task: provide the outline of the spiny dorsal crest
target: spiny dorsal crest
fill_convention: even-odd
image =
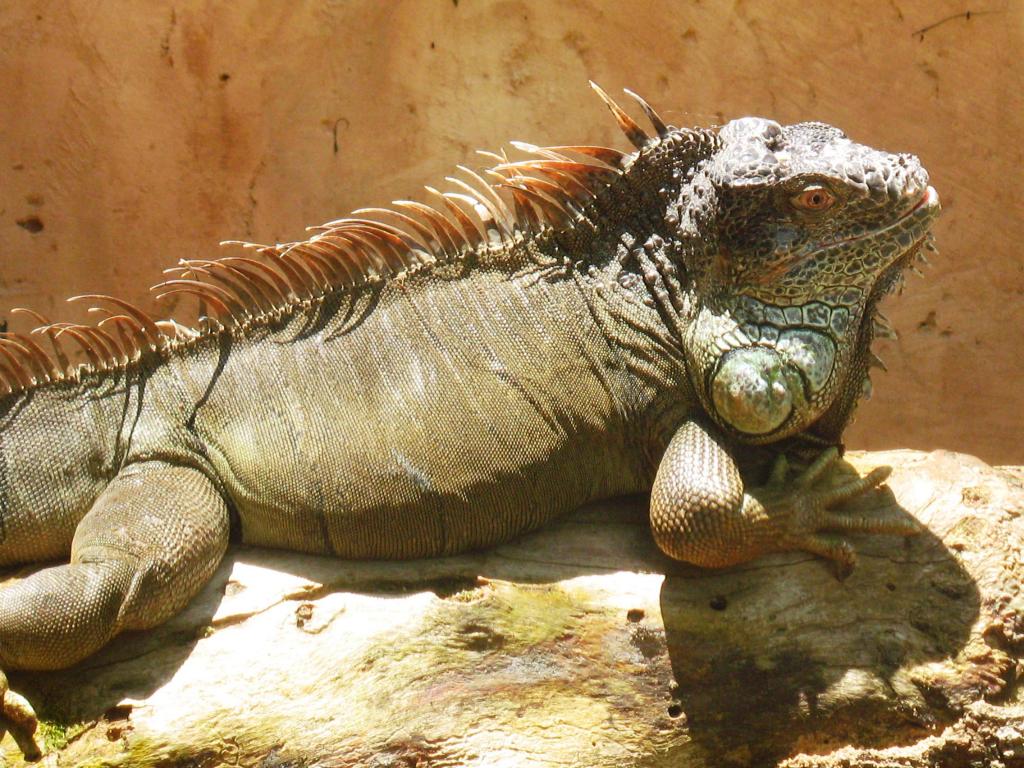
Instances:
[[[73,297],[68,301],[92,301],[89,312],[103,317],[96,324],[54,323],[35,311],[19,308],[11,311],[28,315],[40,325],[29,333],[0,332],[0,396],[23,392],[43,384],[78,379],[84,374],[126,369],[147,356],[166,355],[210,332],[237,331],[272,322],[333,292],[400,278],[440,263],[453,262],[478,249],[507,246],[549,230],[572,226],[584,216],[585,206],[624,172],[633,156],[605,146],[537,146],[519,141],[510,145],[529,158],[512,162],[505,153],[479,152],[497,164],[481,172],[457,165],[461,175],[445,178],[455,189],[443,192],[427,187],[436,205],[397,199],[390,208],[361,208],[348,217],[309,229],[316,233],[304,241],[267,245],[227,240],[221,245],[238,245],[250,253],[213,259],[189,259],[164,272],[174,276],[152,287],[157,299],[185,293],[200,299],[199,330],[168,320],[158,321],[126,301],[97,293]],[[658,137],[651,137],[594,82],[591,86],[608,107],[628,140],[641,152],[668,135],[670,129],[645,100],[626,89],[650,120]],[[61,338],[73,340],[89,362],[74,366]],[[35,339],[46,336],[53,352],[46,351]]]

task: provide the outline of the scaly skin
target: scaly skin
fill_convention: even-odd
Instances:
[[[139,363],[13,392],[0,402],[0,564],[66,560],[0,590],[0,666],[9,670],[65,667],[94,652],[122,629],[154,627],[183,607],[215,571],[233,528],[245,543],[346,557],[395,559],[451,554],[501,542],[593,499],[652,489],[651,516],[654,539],[671,556],[708,566],[730,565],[781,549],[805,549],[852,567],[851,545],[824,530],[913,534],[914,526],[824,513],[831,506],[883,482],[884,471],[825,494],[812,489],[837,454],[830,448],[799,478],[788,482],[781,462],[763,487],[745,488],[740,469],[748,445],[834,447],[864,387],[875,305],[920,247],[939,205],[916,158],[870,151],[820,123],[786,127],[749,117],[715,131],[664,129],[651,141],[625,127],[641,148],[568,225],[527,227],[406,275],[331,290],[269,310],[253,295],[244,322],[177,343]],[[1,717],[31,755],[32,708],[4,686]]]

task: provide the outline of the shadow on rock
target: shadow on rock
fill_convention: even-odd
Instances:
[[[797,554],[776,555],[723,572],[707,572],[671,564],[660,595],[668,649],[676,683],[670,708],[699,751],[715,766],[773,766],[781,758],[806,750],[818,752],[845,745],[876,747],[913,742],[955,718],[948,701],[937,700],[927,683],[923,665],[956,656],[968,640],[980,607],[979,590],[971,576],[936,535],[928,531],[907,540],[873,535],[852,537],[860,563],[848,580],[838,582],[824,561]],[[845,510],[896,517],[910,515],[887,487],[846,505]]]

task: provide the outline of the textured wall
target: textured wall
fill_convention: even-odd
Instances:
[[[675,123],[698,125],[756,113],[787,122],[814,118],[834,123],[865,144],[920,154],[942,196],[945,212],[937,231],[941,254],[924,282],[911,277],[908,292],[886,308],[902,339],[878,345],[892,372],[876,376],[874,401],[864,407],[849,440],[854,447],[949,447],[1004,463],[1024,461],[1021,370],[1024,280],[1022,204],[1024,113],[1024,5],[1010,0],[988,3],[998,10],[964,17],[960,1],[904,0],[809,4],[804,1],[629,3],[451,0],[278,2],[243,0],[231,4],[185,0],[125,4],[23,0],[0,8],[0,306],[28,305],[68,320],[81,317],[62,297],[89,290],[113,293],[148,305],[147,289],[176,258],[214,254],[219,239],[294,240],[308,224],[412,194],[482,149],[516,138],[539,143],[625,143],[586,83],[592,77],[614,93],[624,85],[638,91]]]

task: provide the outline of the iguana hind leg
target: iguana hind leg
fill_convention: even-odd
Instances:
[[[196,469],[152,461],[127,466],[110,482],[76,530],[69,564],[48,568],[0,589],[0,669],[62,669],[95,652],[121,630],[151,627],[161,623],[185,606],[213,574],[227,546],[229,521],[226,505],[208,478]],[[35,720],[23,699],[11,694],[0,701],[0,723],[17,733],[21,745],[29,744]]]
[[[804,550],[833,560],[840,578],[848,574],[856,561],[853,546],[835,533],[881,533],[909,536],[920,532],[920,526],[913,520],[877,518],[830,512],[832,507],[878,487],[889,475],[889,468],[877,468],[866,476],[824,491],[814,487],[838,459],[837,449],[826,449],[798,478],[788,481],[786,461],[780,457],[766,486],[745,490],[738,468],[724,445],[710,429],[696,422],[687,422],[676,432],[662,460],[652,490],[650,512],[653,535],[661,549],[674,558],[713,568],[744,562],[773,551]]]

